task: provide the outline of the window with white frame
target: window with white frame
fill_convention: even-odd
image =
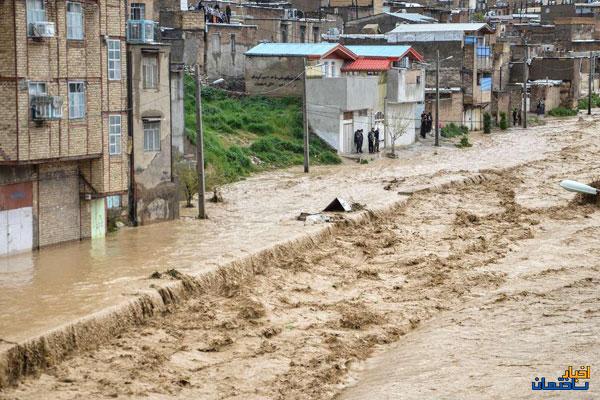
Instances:
[[[73,2],[67,2],[67,39],[74,40],[82,40],[84,31],[83,28],[83,12],[81,3]]]
[[[144,55],[142,60],[143,80],[143,85],[145,89],[156,89],[158,86],[158,60],[156,55]]]
[[[121,154],[121,140],[122,136],[121,123],[121,115],[109,115],[109,155],[117,155]]]
[[[130,19],[133,20],[144,20],[145,18],[145,4],[143,3],[131,3],[130,11]]]
[[[114,195],[112,196],[107,196],[106,199],[106,207],[109,209],[116,209],[121,208],[121,196],[119,195]]]
[[[160,151],[160,122],[152,121],[143,121],[144,133],[144,151],[149,152]]]
[[[33,23],[40,22],[46,22],[46,12],[43,0],[27,0],[26,4],[27,6],[27,13],[28,33],[30,36],[33,32]]]
[[[84,82],[69,82],[68,85],[69,119],[75,119],[84,118],[85,114],[86,107],[85,84]]]
[[[108,55],[108,75],[109,80],[121,80],[121,45],[120,40],[111,39],[107,41]]]
[[[46,83],[42,82],[29,82],[29,93],[30,97],[39,96],[43,96],[47,95],[47,88]]]

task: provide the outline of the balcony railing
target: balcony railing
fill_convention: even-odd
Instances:
[[[151,20],[129,20],[127,23],[127,41],[130,43],[151,43],[156,41],[157,35],[157,29],[158,23]]]
[[[30,103],[32,115],[32,119],[36,121],[53,120],[57,120],[62,118],[62,111],[63,99],[59,96],[36,96],[31,98]]]

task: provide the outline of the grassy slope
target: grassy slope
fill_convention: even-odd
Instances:
[[[203,88],[203,114],[206,168],[208,188],[238,180],[252,172],[301,164],[303,160],[302,123],[301,103],[299,99],[293,98],[277,99],[251,96],[239,97],[230,96],[224,91],[212,88]],[[191,141],[195,144],[195,120],[194,79],[186,74],[185,83],[185,122],[186,132]],[[315,135],[311,136],[310,150],[311,162],[318,164],[336,164],[341,162],[336,153]]]

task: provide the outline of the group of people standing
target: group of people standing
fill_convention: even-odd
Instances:
[[[206,22],[213,23],[231,23],[231,8],[227,4],[224,14],[220,9],[219,5],[217,4],[213,7],[211,7],[202,3],[202,0],[199,0],[196,6],[190,5],[189,10],[205,10],[205,18]]]
[[[432,125],[433,123],[432,116],[431,112],[427,112],[423,111],[421,114],[421,118],[420,135],[422,138],[426,138],[426,135],[432,131]]]
[[[369,153],[374,153],[379,152],[380,134],[379,130],[372,127],[370,131],[369,131],[367,135],[368,143],[368,147]],[[356,147],[356,153],[363,153],[362,149],[364,140],[363,129],[360,129],[354,132],[354,143]]]

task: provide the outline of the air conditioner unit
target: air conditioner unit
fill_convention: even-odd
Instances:
[[[34,37],[55,37],[55,26],[54,22],[42,21],[44,22],[35,22],[31,23],[31,35]]]
[[[62,111],[63,99],[59,96],[33,96],[30,101],[30,105],[32,113],[32,119],[36,121],[53,120],[57,120],[62,118]]]

